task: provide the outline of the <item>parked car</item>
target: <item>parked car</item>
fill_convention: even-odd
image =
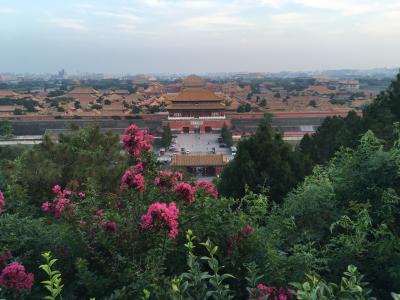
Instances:
[[[185,148],[181,148],[181,154],[185,154],[186,153],[186,149]]]
[[[190,150],[186,149],[185,152],[186,155],[190,154]]]
[[[220,143],[219,145],[221,148],[225,148],[228,146],[224,143]]]
[[[235,156],[237,152],[237,148],[235,146],[231,146],[231,148],[230,148],[232,156]]]
[[[216,148],[214,146],[211,151],[213,153],[211,154],[216,154]]]
[[[166,152],[165,148],[160,148],[159,153],[160,156],[165,154],[165,150]]]
[[[223,143],[223,138],[221,137],[218,138],[218,143]]]

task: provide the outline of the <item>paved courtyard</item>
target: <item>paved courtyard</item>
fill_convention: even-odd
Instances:
[[[219,146],[218,139],[220,136],[220,134],[202,134],[178,134],[176,140],[176,147],[179,152],[182,147],[188,150],[193,154],[202,154],[211,153],[213,146],[217,153],[221,153],[225,155],[230,155],[230,148],[222,148]]]

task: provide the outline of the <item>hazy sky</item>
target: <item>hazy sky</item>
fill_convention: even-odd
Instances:
[[[313,70],[347,68],[400,67],[400,0],[155,0],[88,0],[84,1],[70,0],[0,0],[0,72],[10,71],[23,72],[54,72],[62,68],[71,73],[77,72],[132,73],[247,71]]]

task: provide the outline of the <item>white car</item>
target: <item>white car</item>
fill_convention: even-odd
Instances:
[[[190,154],[190,150],[186,149],[185,152],[186,155]]]

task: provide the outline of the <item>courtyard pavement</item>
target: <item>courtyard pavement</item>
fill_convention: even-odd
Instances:
[[[230,155],[230,148],[222,148],[219,146],[218,139],[220,136],[220,134],[206,134],[178,134],[176,140],[176,147],[179,152],[182,147],[188,150],[193,154],[204,154],[211,153],[213,146],[217,153],[221,153],[228,156]]]

